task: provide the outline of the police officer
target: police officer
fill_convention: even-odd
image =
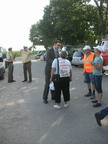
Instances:
[[[12,48],[8,48],[8,51],[6,56],[8,63],[8,83],[16,82],[17,81],[13,80],[13,73],[14,67],[13,62],[15,59],[15,58],[12,54]]]
[[[21,54],[23,66],[24,80],[21,82],[26,82],[28,80],[27,76],[27,72],[28,72],[29,78],[28,84],[29,83],[33,82],[32,81],[32,77],[31,68],[31,58],[30,54],[31,56],[31,51],[25,46],[24,45],[23,50],[21,50],[20,54]]]

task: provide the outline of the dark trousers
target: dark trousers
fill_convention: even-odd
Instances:
[[[56,103],[60,103],[61,101],[61,92],[62,90],[64,101],[66,102],[70,100],[70,95],[69,88],[70,82],[69,77],[63,77],[65,78],[60,78],[60,81],[56,82],[54,82],[55,90],[55,101]]]
[[[48,75],[47,73],[45,76],[45,83],[43,95],[43,99],[46,100],[48,99],[49,88],[50,80],[50,74]],[[55,99],[55,91],[51,90],[50,90],[52,98],[53,99]]]
[[[14,69],[13,62],[8,62],[8,82],[11,82],[13,79],[13,71]]]
[[[106,115],[107,117],[108,114],[108,106],[106,107],[100,111],[98,113],[102,120]]]
[[[27,71],[29,76],[29,81],[32,81],[32,77],[31,68],[31,60],[30,62],[24,63],[23,66],[24,79],[24,80],[28,80],[27,75]]]
[[[102,93],[103,92],[102,89],[102,75],[94,75],[94,80],[95,88],[98,93]]]

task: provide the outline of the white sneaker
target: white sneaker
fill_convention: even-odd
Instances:
[[[64,106],[66,109],[68,107],[68,103],[65,103]]]
[[[60,105],[56,104],[52,107],[59,109],[61,108]]]

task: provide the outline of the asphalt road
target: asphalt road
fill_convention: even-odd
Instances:
[[[108,104],[108,76],[103,76],[103,89],[104,93],[103,100],[103,104],[101,108],[93,108],[90,98],[85,98],[83,95],[87,93],[86,84],[83,83],[83,69],[79,68],[73,67],[73,80],[70,85],[71,99],[68,109],[63,107],[63,99],[61,105],[62,108],[58,110],[53,108],[54,101],[51,100],[51,97],[49,93],[49,104],[44,104],[42,100],[42,96],[44,85],[44,71],[45,61],[33,60],[32,64],[32,68],[33,82],[31,83],[22,83],[23,77],[22,65],[21,61],[16,61],[14,65],[14,79],[17,81],[14,83],[7,83],[7,69],[5,75],[5,79],[0,81],[0,144],[108,144],[108,116],[102,122],[103,127],[99,127],[96,122],[94,117],[94,113],[102,108]]]

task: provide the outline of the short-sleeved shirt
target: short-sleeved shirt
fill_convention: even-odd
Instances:
[[[59,59],[58,57],[59,63],[59,71],[60,77],[70,77],[70,72],[72,69],[72,67],[70,61],[66,59],[64,59],[60,57]],[[56,68],[55,74],[57,74],[58,68],[57,63],[57,59],[54,59],[54,60],[52,64],[52,68]]]
[[[31,62],[31,55],[30,57],[31,53],[28,49],[28,51],[24,51],[24,49],[21,53],[22,58],[22,62],[25,63],[29,62],[30,60]]]
[[[103,64],[103,60],[101,56],[97,57],[95,57],[94,62],[95,65],[102,64]],[[102,68],[99,70],[97,70],[94,66],[94,70],[93,74],[96,75],[102,75]]]

